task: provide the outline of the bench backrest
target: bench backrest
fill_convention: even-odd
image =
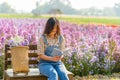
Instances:
[[[30,67],[37,67],[38,62],[37,57],[38,57],[37,52],[37,45],[29,45],[29,54],[28,52],[29,58],[29,63]],[[11,68],[11,55],[10,46],[9,45],[5,45],[5,53],[4,62],[5,60],[4,65],[4,70],[7,70],[10,66]]]

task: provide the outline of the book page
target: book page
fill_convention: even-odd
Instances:
[[[63,51],[57,48],[54,48],[51,54],[53,56],[59,56],[64,55],[69,53],[70,49],[68,48],[64,49]]]

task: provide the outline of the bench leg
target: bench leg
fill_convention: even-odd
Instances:
[[[4,70],[3,79],[4,80],[6,80],[6,74]]]

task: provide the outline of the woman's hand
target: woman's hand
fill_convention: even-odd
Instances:
[[[45,54],[42,54],[38,55],[37,59],[40,60],[41,59],[45,60],[54,61],[56,62],[62,59],[63,58],[63,54],[62,56],[56,56],[52,57],[44,55]]]
[[[51,60],[56,62],[62,59],[63,58],[63,54],[62,56],[56,56],[52,57],[52,59]]]

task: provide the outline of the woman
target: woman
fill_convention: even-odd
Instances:
[[[69,80],[68,75],[66,73],[66,69],[64,65],[61,61],[62,57],[63,59],[63,55],[61,56],[52,56],[51,54],[54,48],[57,48],[63,50],[65,47],[65,40],[63,36],[61,36],[60,29],[59,21],[54,17],[50,17],[52,18],[49,18],[46,24],[45,29],[42,35],[39,39],[38,44],[38,57],[40,60],[38,65],[39,67],[40,73],[48,77],[48,80],[58,80],[58,76],[59,76],[60,80]]]

